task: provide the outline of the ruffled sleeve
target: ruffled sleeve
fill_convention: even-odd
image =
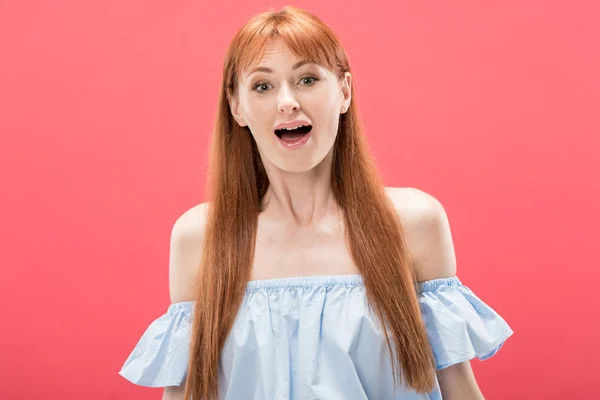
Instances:
[[[182,386],[187,374],[189,355],[191,317],[193,309],[193,302],[172,303],[168,308],[167,312],[151,323],[146,330],[118,373],[131,382],[141,386],[153,387]]]
[[[467,286],[463,285],[457,276],[447,278],[443,278],[426,281],[419,284],[419,303],[436,363],[436,369],[442,369],[450,366],[476,357],[481,360],[485,360],[496,354],[507,339],[514,333],[503,318],[474,294]]]

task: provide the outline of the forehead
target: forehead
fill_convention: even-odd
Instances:
[[[283,39],[272,39],[267,43],[262,55],[259,59],[257,63],[258,65],[269,62],[274,59],[281,58],[290,58],[292,62],[299,61],[300,57],[292,52]]]
[[[265,45],[264,49],[254,59],[249,62],[247,67],[243,71],[242,76],[246,77],[256,71],[269,72],[277,71],[279,69],[296,69],[305,64],[312,62],[308,57],[304,57],[293,52],[283,39],[270,39]]]

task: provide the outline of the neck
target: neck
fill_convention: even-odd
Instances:
[[[339,207],[333,195],[331,184],[331,158],[327,157],[323,162],[308,171],[296,173],[282,171],[271,166],[266,169],[269,180],[269,187],[262,201],[261,208],[263,216],[274,219],[282,223],[296,227],[310,227],[337,214]]]

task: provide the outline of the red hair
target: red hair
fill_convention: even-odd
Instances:
[[[223,77],[210,153],[207,185],[208,215],[200,267],[194,313],[188,374],[186,381],[185,399],[218,399],[218,365],[221,351],[243,299],[253,260],[260,202],[270,184],[255,142],[247,127],[240,127],[233,118],[229,107],[228,96],[236,95],[239,73],[259,63],[269,40],[280,37],[295,55],[329,68],[341,78],[350,68],[348,59],[339,41],[329,27],[307,11],[288,6],[277,12],[265,12],[250,19],[233,38],[224,61]],[[347,112],[341,115],[334,147],[331,175],[332,191],[345,219],[346,239],[351,255],[363,278],[368,299],[384,330],[396,387],[402,378],[409,387],[420,393],[431,392],[435,383],[434,360],[418,304],[416,276],[406,244],[401,223],[369,154],[354,99]]]

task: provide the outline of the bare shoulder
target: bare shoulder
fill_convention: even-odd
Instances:
[[[408,248],[412,256],[419,281],[423,281],[456,275],[456,260],[453,242],[448,217],[444,208],[440,201],[430,194],[416,188],[404,187],[406,188],[386,187],[386,191],[395,208],[403,227]]]
[[[447,218],[444,208],[440,202],[433,196],[419,189],[408,187],[386,187],[386,192],[393,203],[404,227],[411,230],[409,233],[416,235],[431,234],[430,228],[443,222],[442,220]]]
[[[199,270],[202,253],[202,247],[207,218],[208,203],[201,203],[189,209],[176,219],[171,231],[169,261],[169,290],[171,303],[194,300],[196,295],[195,288]]]

